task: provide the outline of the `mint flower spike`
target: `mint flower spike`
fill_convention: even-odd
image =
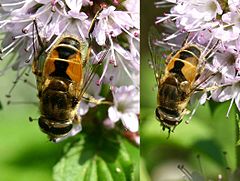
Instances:
[[[199,46],[205,47],[205,53],[215,42],[219,42],[219,44],[211,55],[212,60],[208,59],[205,66],[205,71],[213,73],[215,75],[201,85],[201,88],[205,88],[213,86],[219,86],[218,89],[210,91],[210,96],[203,94],[199,104],[203,104],[208,99],[212,99],[217,102],[223,102],[229,100],[231,100],[229,108],[226,114],[227,118],[234,102],[240,111],[240,98],[239,94],[240,88],[240,74],[239,76],[240,68],[239,58],[240,48],[240,25],[239,21],[240,17],[240,11],[239,13],[240,3],[238,0],[229,0],[227,6],[223,6],[219,4],[219,1],[215,0],[208,0],[200,1],[196,0],[192,1],[180,0],[175,1],[173,0],[167,0],[165,1],[157,2],[155,6],[159,7],[164,4],[168,5],[172,5],[170,12],[166,13],[162,16],[157,18],[156,23],[160,23],[164,25],[175,24],[175,33],[168,33],[163,40],[159,40],[158,42],[160,46],[168,46],[174,45],[174,47],[181,47],[178,40],[186,33],[190,33],[191,43],[201,45]],[[170,42],[163,42],[168,41]]]

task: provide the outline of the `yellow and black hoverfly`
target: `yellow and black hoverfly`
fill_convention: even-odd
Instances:
[[[48,135],[51,141],[56,142],[65,138],[77,134],[81,129],[81,119],[77,112],[81,100],[84,99],[85,93],[94,75],[94,71],[99,64],[93,64],[89,62],[90,51],[91,51],[90,41],[81,39],[78,36],[66,34],[61,36],[51,48],[49,52],[40,54],[33,60],[32,70],[36,77],[37,82],[38,96],[40,100],[40,109],[41,115],[38,121],[41,130]],[[98,101],[92,97],[87,95],[87,99],[98,104]],[[88,33],[91,33],[91,29],[94,25],[95,17]],[[35,22],[36,32],[38,33],[36,22]],[[41,41],[40,44],[44,44]]]
[[[203,47],[195,43],[187,42],[187,37],[181,48],[173,52],[168,55],[165,61],[162,58],[162,53],[161,47],[155,43],[160,39],[158,33],[156,29],[152,27],[149,34],[149,45],[151,56],[150,62],[153,69],[157,85],[158,90],[157,95],[157,107],[155,111],[156,118],[159,120],[164,130],[166,127],[170,131],[176,127],[182,120],[184,116],[190,112],[187,108],[186,108],[193,94],[197,91],[201,91],[204,90],[200,88],[201,84],[207,80],[199,81],[199,79],[205,68],[206,59],[212,51],[217,45],[217,42],[209,51],[204,51]]]

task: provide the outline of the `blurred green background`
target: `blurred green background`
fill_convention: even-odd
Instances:
[[[235,115],[236,107],[232,108],[229,118],[227,120],[226,115],[230,102],[220,103],[209,102],[198,108],[190,124],[187,124],[183,121],[167,139],[168,131],[163,132],[160,124],[155,118],[154,112],[156,108],[156,90],[154,75],[148,64],[150,57],[147,42],[149,28],[153,25],[156,17],[162,15],[165,10],[166,13],[169,9],[156,9],[154,6],[154,1],[142,1],[141,2],[141,133],[140,131],[141,137],[141,180],[144,181],[150,180],[157,181],[170,181],[183,180],[184,174],[177,168],[179,164],[183,164],[187,169],[191,173],[195,171],[199,172],[204,177],[204,180],[210,179],[217,180],[219,174],[223,174],[223,180],[230,180],[226,178],[232,176],[232,172],[235,171],[239,161],[239,149],[236,145],[238,130],[235,119]],[[200,165],[196,155],[200,155]],[[230,170],[225,168],[230,166]],[[226,156],[223,152],[227,152]]]

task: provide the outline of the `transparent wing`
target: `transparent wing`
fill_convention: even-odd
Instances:
[[[87,90],[93,79],[93,78],[97,72],[98,72],[101,67],[101,65],[108,52],[108,50],[104,50],[101,54],[99,59],[98,57],[98,60],[93,60],[96,62],[88,61],[85,66],[85,68],[84,66],[85,72],[83,82],[82,88],[81,91],[81,98]]]
[[[165,52],[164,48],[163,48],[158,45],[158,41],[160,41],[160,37],[159,33],[155,27],[151,27],[149,33],[148,37],[148,41],[151,57],[150,62],[149,62],[152,69],[153,69],[155,77],[157,84],[158,85],[159,85],[159,81],[164,73],[165,67],[165,59],[164,61]]]

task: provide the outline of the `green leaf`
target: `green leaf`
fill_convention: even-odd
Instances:
[[[236,113],[236,117],[237,127],[238,131],[237,129],[238,133],[239,134],[240,132],[240,120],[239,115],[240,114]],[[240,146],[240,140],[238,135],[236,146]]]
[[[123,138],[119,136],[115,133],[111,131],[108,131],[100,135],[94,134],[81,134],[80,139],[76,142],[72,144],[67,144],[65,153],[66,152],[59,162],[55,165],[54,170],[54,180],[59,181],[66,181],[64,180],[73,181],[100,181],[104,180],[111,181],[127,181],[136,180],[135,177],[134,172],[136,165],[130,156],[124,143]]]

